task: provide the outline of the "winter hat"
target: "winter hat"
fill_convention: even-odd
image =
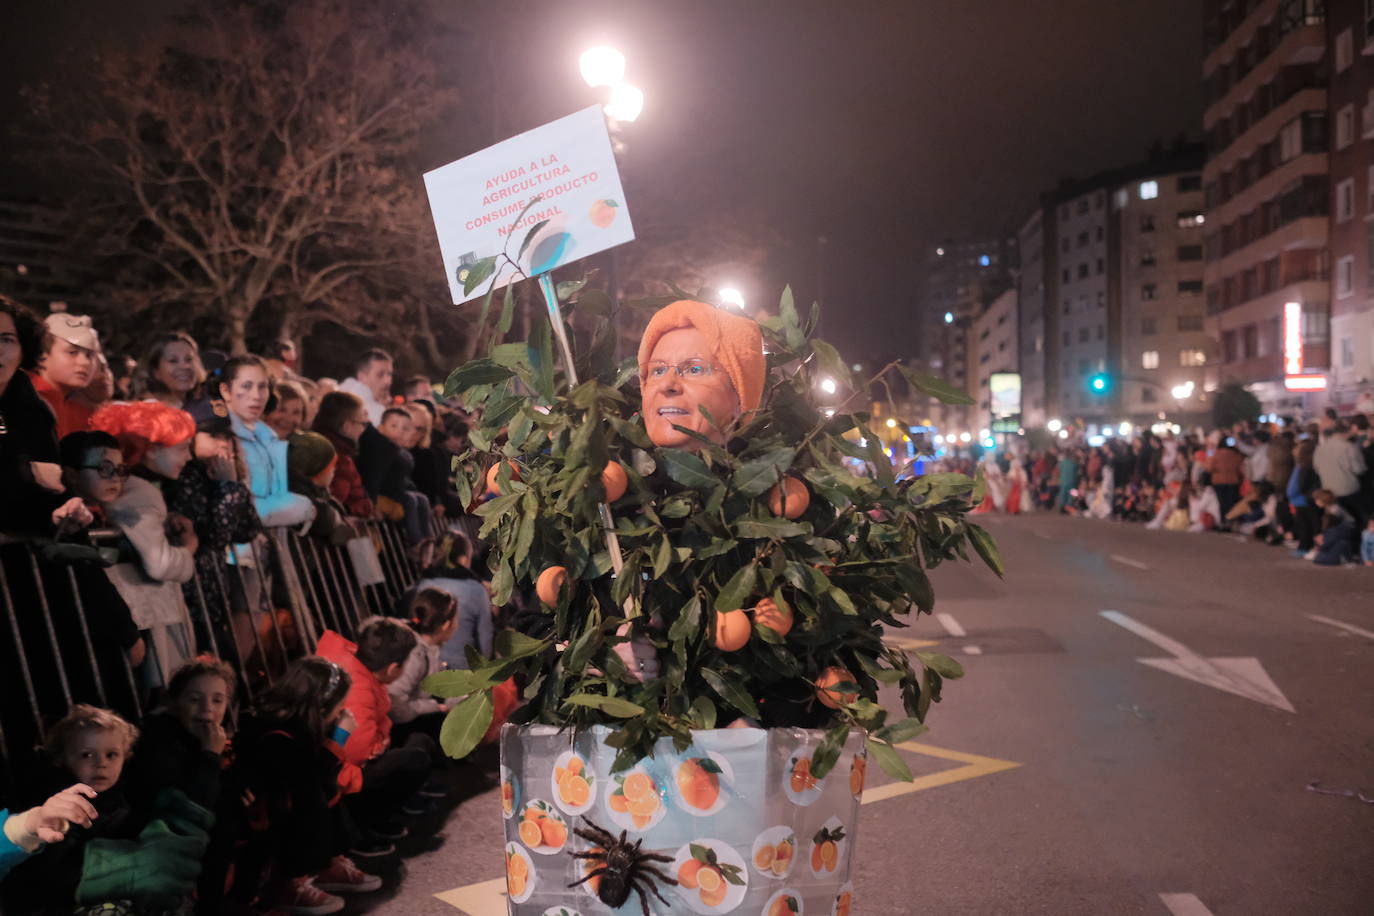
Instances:
[[[189,413],[154,401],[136,402],[115,402],[102,407],[93,414],[89,423],[90,429],[111,434],[118,440],[125,464],[138,465],[152,449],[178,445],[192,439],[197,428]]]
[[[69,314],[65,312],[57,312],[47,316],[45,323],[48,333],[57,338],[82,348],[95,352],[100,352],[99,340],[90,316]]]
[[[661,337],[671,331],[687,327],[695,328],[705,336],[712,353],[730,378],[739,397],[742,410],[747,411],[759,408],[766,379],[766,367],[762,334],[757,323],[749,318],[728,313],[708,304],[690,300],[680,300],[667,305],[652,316],[644,332],[638,352],[639,369],[642,377],[647,375],[649,358]]]
[[[322,435],[308,431],[297,431],[288,438],[288,466],[290,473],[305,479],[313,479],[337,459],[334,446]]]

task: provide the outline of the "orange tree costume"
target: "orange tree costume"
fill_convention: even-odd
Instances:
[[[982,482],[955,473],[898,479],[867,414],[838,409],[830,416],[811,400],[822,372],[848,382],[848,370],[832,346],[812,337],[817,311],[803,322],[786,292],[776,317],[759,322],[684,298],[664,305],[648,322],[634,367],[610,366],[603,338],[576,367],[585,381],[559,394],[548,329],[453,371],[446,389],[482,411],[457,485],[465,498],[489,497],[477,511],[490,542],[494,600],[502,605],[516,587],[536,591],[545,625],[533,635],[503,631],[494,659],[432,676],[426,685],[440,696],[464,697],[451,711],[441,734],[446,751],[460,757],[478,743],[492,721],[492,689],[514,676],[525,702],[501,733],[505,860],[511,913],[687,912],[849,913],[853,897],[850,873],[859,800],[870,756],[896,779],[912,778],[894,745],[918,735],[945,678],[961,676],[958,664],[937,653],[908,653],[883,642],[884,633],[933,608],[933,592],[924,570],[973,551],[1001,574],[993,542],[964,516],[982,497]],[[939,398],[967,403],[964,394],[895,364],[911,384]]]

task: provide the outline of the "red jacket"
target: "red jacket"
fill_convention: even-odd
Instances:
[[[334,447],[337,455],[337,460],[334,478],[329,488],[331,493],[345,508],[350,515],[365,518],[372,518],[375,514],[375,507],[366,490],[355,460],[357,452],[356,446],[341,436],[326,430],[317,430],[329,440]]]
[[[345,707],[358,723],[342,749],[342,768],[339,775],[339,782],[346,792],[356,792],[362,785],[361,767],[387,749],[390,743],[390,720],[391,698],[386,688],[356,656],[357,646],[332,630],[325,630],[316,649],[318,655],[341,666],[350,675],[351,685],[344,702]]]
[[[1236,485],[1242,483],[1244,456],[1235,449],[1222,446],[1217,448],[1210,460],[1208,467],[1211,477],[1211,483],[1215,485]]]
[[[67,396],[37,372],[28,372],[35,391],[51,408],[56,418],[58,440],[71,433],[88,429],[89,420],[94,410],[82,400],[77,400]]]

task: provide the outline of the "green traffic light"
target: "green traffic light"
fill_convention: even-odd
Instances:
[[[1103,393],[1107,391],[1110,385],[1109,377],[1104,374],[1096,374],[1090,378],[1089,385],[1092,390],[1097,393]]]

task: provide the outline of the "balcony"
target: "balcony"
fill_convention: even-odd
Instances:
[[[1303,154],[1282,164],[1249,186],[1235,193],[1226,202],[1206,212],[1206,225],[1229,225],[1264,202],[1272,199],[1294,180],[1307,175],[1320,175],[1328,172],[1328,154],[1324,152]]]
[[[1302,216],[1288,222],[1272,232],[1207,265],[1205,275],[1209,284],[1269,259],[1286,250],[1325,247],[1328,239],[1328,218],[1324,215]]]
[[[1310,112],[1320,112],[1324,123],[1327,104],[1327,90],[1323,88],[1306,88],[1295,93],[1249,127],[1244,133],[1220,150],[1209,150],[1209,157],[1204,166],[1204,182],[1210,181],[1237,167],[1241,161],[1252,155],[1264,144],[1274,141],[1286,125]],[[1303,138],[1305,144],[1320,145],[1324,153],[1326,148],[1326,134],[1324,126],[1311,137],[1312,129],[1308,129]]]
[[[1270,80],[1284,66],[1311,62],[1318,59],[1325,53],[1326,33],[1323,18],[1315,21],[1296,24],[1283,37],[1269,54],[1259,61],[1244,75],[1226,88],[1223,93],[1208,104],[1204,113],[1204,130],[1210,131],[1216,123],[1228,115],[1238,100],[1247,99],[1261,86]],[[1320,2],[1320,0],[1306,0],[1306,2]]]

